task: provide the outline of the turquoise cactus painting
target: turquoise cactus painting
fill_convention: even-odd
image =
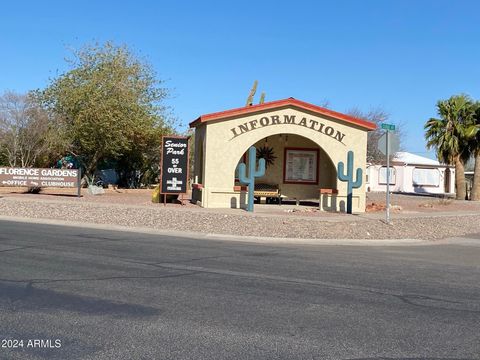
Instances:
[[[254,194],[255,178],[264,176],[265,172],[265,159],[261,158],[258,162],[258,168],[256,168],[256,148],[252,146],[248,151],[248,163],[249,167],[248,172],[248,176],[247,178],[246,166],[245,162],[238,165],[238,174],[240,183],[248,185],[248,199],[247,210],[253,213],[254,207]]]
[[[347,171],[348,172],[344,173],[344,163],[339,161],[338,166],[338,179],[342,181],[347,182],[347,213],[352,214],[352,210],[353,190],[355,188],[359,188],[362,184],[363,171],[360,167],[356,169],[356,180],[353,179],[353,172],[354,154],[352,151],[348,151],[347,158]]]

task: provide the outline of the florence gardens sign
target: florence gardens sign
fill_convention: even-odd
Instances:
[[[79,189],[77,195],[80,196],[81,174],[80,170],[76,169],[35,168],[22,168],[0,167],[0,186],[13,187],[39,187],[37,188],[48,187],[75,188]]]

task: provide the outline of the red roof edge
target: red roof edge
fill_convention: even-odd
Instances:
[[[321,115],[327,116],[353,124],[364,128],[368,130],[375,130],[377,126],[375,123],[371,122],[335,111],[315,105],[292,98],[274,101],[248,106],[203,115],[190,123],[190,127],[195,127],[202,123],[240,115],[252,113],[264,110],[267,110],[290,105],[306,110],[312,111]]]

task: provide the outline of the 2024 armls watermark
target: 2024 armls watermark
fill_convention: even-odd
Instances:
[[[62,343],[61,339],[1,339],[0,344],[0,349],[58,349],[62,347]]]

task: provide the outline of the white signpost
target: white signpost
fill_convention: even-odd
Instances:
[[[389,224],[390,222],[390,158],[390,153],[396,153],[399,149],[399,139],[395,133],[390,140],[389,132],[395,130],[395,125],[389,124],[381,124],[381,128],[385,129],[385,133],[381,136],[378,142],[378,150],[386,156],[387,162],[386,181],[387,185],[386,194],[386,223]]]

